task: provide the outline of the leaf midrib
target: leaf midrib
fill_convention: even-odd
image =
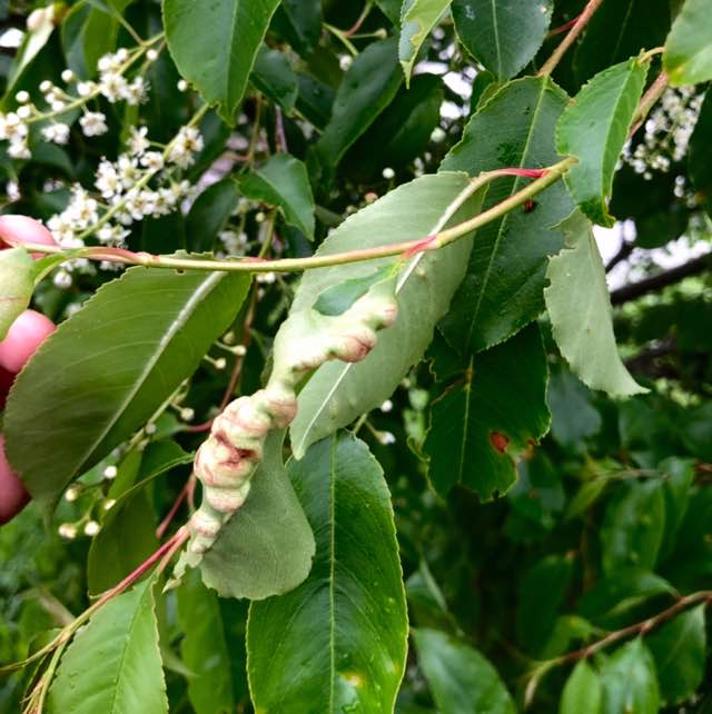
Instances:
[[[185,325],[197,306],[217,285],[225,277],[225,273],[210,273],[196,290],[192,293],[191,297],[178,312],[168,329],[157,344],[153,356],[149,359],[130,390],[98,437],[92,441],[87,450],[81,455],[81,459],[74,468],[74,472],[80,470],[109,434],[153,372],[161,357],[172,340]]]
[[[491,251],[475,307],[472,313],[466,344],[471,345],[475,325],[489,281],[493,267],[495,257],[498,253],[505,227],[508,223],[508,218],[506,214],[499,223],[493,249]],[[530,127],[518,166],[522,168],[526,162],[535,130],[536,124],[543,105],[543,100],[547,87],[547,80],[543,79],[541,83],[541,88],[532,117]],[[509,195],[513,195],[522,180],[516,176]]]

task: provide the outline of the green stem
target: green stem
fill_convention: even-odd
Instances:
[[[409,257],[418,252],[440,249],[472,233],[477,229],[502,217],[525,203],[555,183],[576,163],[576,159],[569,157],[546,169],[544,175],[503,201],[468,220],[424,238],[369,248],[328,255],[317,255],[305,258],[291,258],[272,260],[262,260],[255,258],[212,260],[137,253],[122,249],[99,247],[91,247],[65,252],[58,246],[23,244],[27,251],[52,254],[63,253],[69,259],[84,258],[112,262],[119,264],[178,270],[197,270],[256,273],[277,272],[286,273],[367,261],[389,257]],[[507,175],[506,170],[486,172],[474,179],[464,194],[469,196],[496,178]]]
[[[338,39],[339,39],[349,52],[354,57],[358,56],[358,50],[349,39],[345,33],[334,26],[324,22],[324,27]]]

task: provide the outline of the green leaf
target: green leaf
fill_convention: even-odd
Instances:
[[[712,28],[710,22],[710,0],[686,0],[675,20],[665,43],[665,51],[663,57],[663,65],[673,86],[701,83],[712,79]]]
[[[108,497],[117,501],[101,521],[101,531],[92,541],[87,562],[87,581],[90,594],[97,595],[116,585],[155,551],[159,544],[156,534],[156,515],[145,486],[156,477],[171,470],[177,466],[192,462],[192,455],[184,451],[174,441],[163,441],[150,444],[143,452],[134,451],[125,456],[120,465],[118,475],[111,485]]]
[[[378,406],[391,395],[410,367],[421,359],[432,337],[434,326],[447,309],[453,293],[464,273],[471,246],[470,238],[463,238],[443,250],[423,252],[411,259],[399,277],[396,291],[399,305],[399,317],[394,325],[380,334],[378,344],[365,360],[357,364],[330,362],[318,369],[300,393],[298,414],[291,427],[291,440],[294,455],[300,459],[309,445],[349,423],[365,412]],[[427,236],[447,225],[451,225],[478,213],[482,197],[480,192],[460,206],[458,198],[470,183],[464,174],[443,173],[422,177],[398,188],[346,220],[323,242],[317,253],[323,255],[386,244]],[[319,295],[328,288],[351,279],[371,274],[376,267],[395,264],[398,258],[310,271],[304,276],[296,293],[292,311],[311,308]]]
[[[308,56],[318,44],[322,26],[322,15],[321,0],[282,0],[281,4],[274,19],[273,25],[283,34],[295,50],[304,56]]]
[[[262,46],[257,56],[251,77],[253,84],[268,97],[281,106],[284,111],[289,113],[293,110],[299,90],[297,77],[285,53]]]
[[[573,557],[566,555],[550,555],[541,559],[525,572],[519,584],[516,624],[518,641],[523,645],[526,651],[540,656],[553,630],[560,609],[564,602],[574,574],[575,563]]]
[[[660,697],[653,658],[641,639],[637,638],[617,650],[600,666],[599,671],[603,688],[603,714],[657,714],[660,706]]]
[[[319,295],[314,305],[314,309],[321,314],[329,316],[338,316],[347,311],[355,302],[369,291],[371,287],[394,274],[394,268],[390,266],[385,266],[364,277],[354,278],[328,288]]]
[[[200,194],[193,204],[187,217],[185,229],[190,249],[194,252],[210,252],[214,250],[219,233],[223,230],[239,201],[239,193],[237,183],[231,179],[224,179],[211,185]]]
[[[622,484],[607,506],[600,534],[602,554],[602,565],[605,573],[611,575],[619,569],[633,566],[654,571],[663,536],[665,520],[665,503],[659,481],[650,480],[646,482]]]
[[[668,704],[678,704],[692,697],[704,679],[706,656],[705,604],[701,604],[696,607],[675,617],[646,638],[647,645],[653,656],[663,701]]]
[[[622,2],[603,2],[596,11],[588,24],[573,56],[573,68],[575,77],[579,84],[585,82],[599,72],[639,54],[643,50],[648,50],[663,45],[671,23],[671,0],[626,0]]]
[[[224,623],[217,596],[202,585],[198,572],[190,572],[177,590],[178,620],[185,634],[180,647],[182,660],[192,673],[188,678],[188,698],[196,714],[212,714],[232,712],[235,708],[231,670],[230,653],[227,645]]]
[[[315,551],[314,536],[282,463],[282,442],[285,434],[281,432],[270,436],[264,447],[264,458],[253,478],[251,491],[245,504],[239,511],[222,529],[215,544],[205,555],[200,565],[203,581],[207,586],[216,590],[220,596],[259,600],[290,591],[302,583],[309,573]]]
[[[344,160],[344,166],[349,175],[355,174],[358,179],[368,180],[374,178],[386,167],[396,168],[403,167],[423,153],[430,142],[431,136],[440,119],[440,111],[444,98],[443,83],[440,77],[430,74],[421,74],[413,77],[409,89],[402,88],[394,99],[365,134],[351,147]],[[372,147],[379,147],[377,152]]]
[[[306,168],[302,162],[289,154],[277,154],[270,158],[252,173],[242,176],[239,181],[240,191],[249,198],[279,207],[283,213],[287,223],[297,228],[310,240],[314,240],[314,201]]]
[[[49,714],[96,714],[100,712],[115,714],[167,714],[168,706],[159,650],[153,590],[155,580],[151,578],[105,604],[76,635],[61,660],[56,678],[50,689],[47,704]]]
[[[585,659],[578,662],[565,684],[559,709],[559,714],[601,714],[602,690],[600,677]]]
[[[358,56],[345,74],[336,94],[330,119],[315,147],[316,155],[324,166],[333,168],[337,165],[348,148],[363,134],[395,96],[402,82],[402,75],[397,62],[395,39],[390,39],[369,44]]]
[[[695,188],[704,196],[707,207],[708,213],[712,212],[712,165],[710,143],[712,136],[712,92],[708,91],[705,96],[690,142],[688,156],[688,165],[690,177]]]
[[[605,391],[613,397],[624,397],[647,392],[634,381],[619,356],[613,329],[610,301],[603,263],[595,241],[591,223],[578,210],[561,224],[567,243],[559,255],[551,258],[546,276],[551,284],[544,291],[546,305],[552,325],[554,337],[561,353],[573,371],[588,387]]]
[[[179,275],[169,270],[137,268],[129,269],[121,278],[105,285],[47,340],[20,375],[8,400],[4,423],[8,456],[30,491],[44,508],[50,508],[70,481],[96,464],[142,425],[197,367],[212,343],[229,327],[246,295],[250,279],[234,274],[189,271]]]
[[[301,462],[290,462],[289,471],[317,539],[317,554],[310,576],[296,591],[252,605],[248,623],[248,671],[255,710],[299,714],[316,709],[326,714],[352,710],[386,714],[392,711],[405,666],[408,627],[405,599],[390,497],[381,469],[362,441],[342,434],[313,445]]]
[[[429,629],[416,629],[413,634],[418,656],[418,662],[429,684],[439,711],[443,714],[515,714],[514,702],[491,663],[477,651],[468,645],[442,632]]]
[[[156,518],[154,510],[146,492],[142,490],[112,508],[103,523],[101,532],[92,540],[87,567],[87,577],[90,594],[96,595],[104,592],[115,585],[131,572],[155,551],[159,544],[156,534]]]
[[[548,430],[550,419],[545,400],[548,373],[545,354],[537,326],[531,326],[503,344],[475,357],[461,379],[432,405],[430,429],[423,448],[429,457],[429,478],[436,491],[444,496],[458,483],[475,491],[486,502],[504,493],[516,482],[518,461],[531,444],[541,438]]]
[[[546,37],[549,27],[553,5],[552,1],[534,2],[527,0],[453,0],[452,11],[456,32],[462,44],[486,69],[494,73],[499,80],[508,79],[516,75],[533,59]]]
[[[4,339],[13,323],[29,306],[34,288],[34,265],[31,256],[24,248],[18,247],[0,251],[0,340]]]
[[[575,156],[579,162],[568,171],[563,179],[583,212],[595,222],[605,226],[612,226],[615,220],[609,215],[606,203],[611,194],[615,169],[624,145],[645,85],[649,64],[634,58],[609,68],[598,74],[583,87],[563,114],[557,124],[556,143],[559,154]]]
[[[552,424],[551,428],[554,439],[564,447],[573,447],[579,445],[585,439],[598,433],[601,428],[602,420],[600,413],[591,403],[591,394],[585,387],[569,370],[558,367],[552,371],[547,394],[547,402],[552,414]]]
[[[401,24],[399,44],[398,48],[399,58],[406,80],[406,85],[409,85],[413,67],[421,47],[429,34],[445,11],[449,8],[452,0],[404,0],[401,11],[400,25]]]
[[[467,274],[453,301],[453,306],[441,324],[442,331],[449,343],[464,353],[475,353],[503,341],[539,315],[543,308],[542,294],[548,257],[559,251],[563,243],[562,235],[551,228],[570,214],[573,204],[563,184],[559,182],[536,197],[531,211],[516,210],[478,230]],[[551,165],[559,159],[554,147],[554,132],[557,121],[566,105],[566,95],[549,80],[542,78],[526,78],[508,83],[485,101],[466,127],[462,140],[445,157],[441,168],[447,170],[463,170],[474,176],[483,171],[506,167],[538,167]],[[525,186],[528,180],[514,177],[497,179],[489,188],[485,206],[489,207],[506,199]]]
[[[222,118],[229,124],[233,124],[236,112],[246,89],[249,77],[273,14],[279,4],[279,0],[217,0],[207,3],[197,3],[192,0],[163,0],[163,18],[168,48],[180,73],[195,86],[208,104],[217,104]]]
[[[394,26],[398,27],[400,20],[402,3],[402,0],[375,0],[376,5],[377,5],[388,19],[392,22]]]

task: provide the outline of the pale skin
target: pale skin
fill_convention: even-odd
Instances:
[[[14,322],[4,340],[0,341],[0,409],[4,407],[8,393],[16,376],[40,346],[56,329],[54,323],[44,315],[33,310],[26,310]],[[6,457],[4,439],[0,433],[0,526],[16,516],[29,503],[30,497],[19,478],[13,471]],[[50,232],[40,223],[28,217],[8,215],[0,217],[0,232],[20,244],[30,243],[50,246],[55,244]],[[10,246],[0,243],[0,250]],[[41,257],[38,253],[33,257]]]

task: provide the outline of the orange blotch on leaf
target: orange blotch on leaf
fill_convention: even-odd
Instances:
[[[504,454],[510,441],[509,437],[497,431],[492,431],[489,436],[491,445],[498,452]]]

